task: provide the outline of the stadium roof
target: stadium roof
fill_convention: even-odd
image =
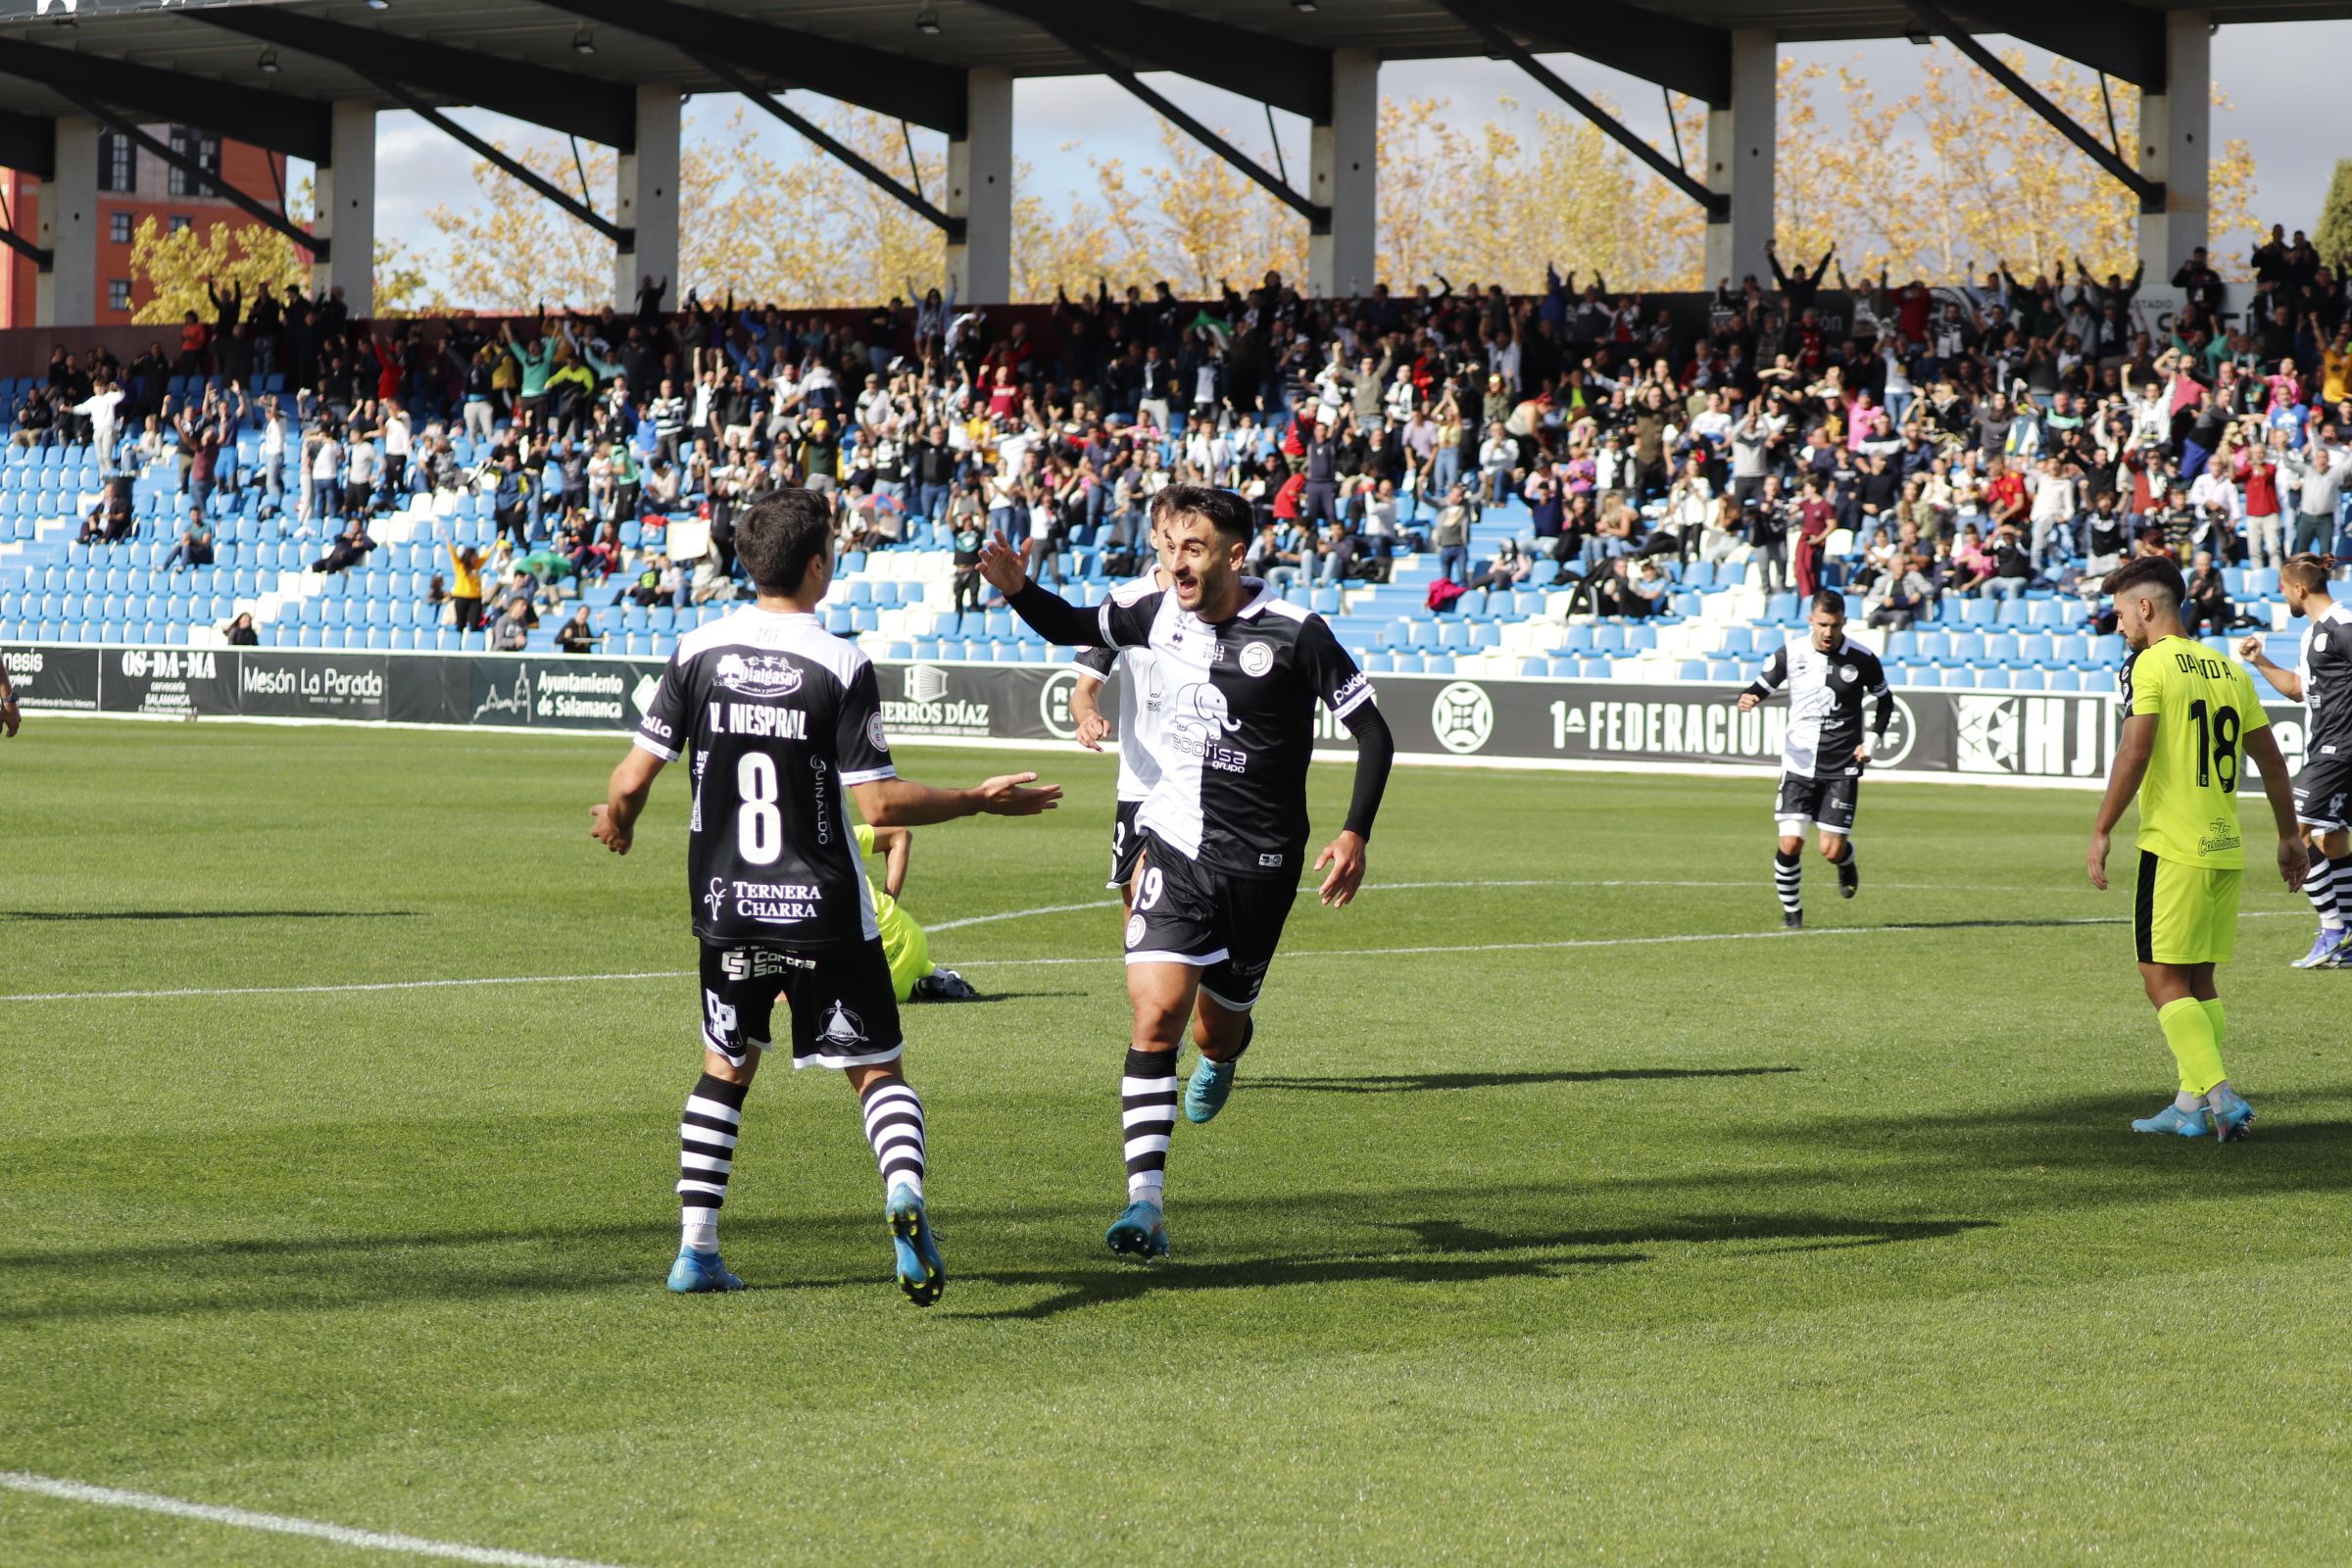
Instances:
[[[672,83],[685,93],[732,91],[712,57],[774,88],[804,87],[946,131],[961,129],[963,69],[996,67],[1023,76],[1099,73],[1105,57],[1136,70],[1172,70],[1311,117],[1324,107],[1328,74],[1311,69],[1333,49],[1369,49],[1390,60],[1490,56],[1494,45],[1465,16],[1474,13],[1541,51],[1574,53],[1709,97],[1730,28],[1764,28],[1788,41],[1898,36],[1923,29],[1910,8],[1887,0],[1208,0],[1180,7],[1142,0],[384,0],[380,10],[366,0],[0,0],[0,110],[43,118],[81,112],[65,92],[111,97],[97,74],[127,64],[159,74],[143,85],[166,90],[165,74],[241,88],[233,126],[219,110],[167,117],[171,91],[146,91],[131,108],[301,151],[324,136],[308,105],[358,99],[398,106],[380,79],[392,74],[431,103],[496,108],[603,141],[626,141],[625,88]],[[1973,26],[2023,38],[2127,79],[2161,85],[2163,10],[2201,9],[2220,24],[2352,17],[2352,0],[2210,0],[2199,8],[2111,0],[1961,0],[1948,8]],[[937,32],[917,30],[925,12],[937,17]],[[278,136],[246,133],[282,121]]]

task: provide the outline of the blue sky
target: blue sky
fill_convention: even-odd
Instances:
[[[2351,139],[2328,129],[2341,101],[2341,65],[2352,58],[2352,23],[2299,23],[2225,26],[2213,39],[2214,76],[2234,107],[2215,118],[2214,138],[2243,137],[2259,164],[2258,216],[2295,227],[2314,223],[2337,155],[2352,155]],[[1145,164],[1158,155],[1158,122],[1115,84],[1101,76],[1025,79],[1015,91],[1015,156],[1030,166],[1035,186],[1049,192],[1091,189],[1088,156]],[[379,120],[378,232],[413,241],[432,235],[425,211],[468,191],[468,153],[405,111]],[[1510,64],[1478,60],[1388,63],[1381,75],[1384,96],[1448,98],[1465,119],[1490,116],[1505,94],[1532,108],[1546,102],[1542,90]],[[1784,54],[1800,60],[1855,65],[1879,86],[1883,100],[1908,92],[1919,81],[1918,48],[1899,40],[1784,46]],[[1267,116],[1256,104],[1181,77],[1153,74],[1152,84],[1262,159],[1267,153]],[[1657,88],[1575,56],[1557,55],[1544,62],[1581,90],[1615,100],[1638,133],[1663,136],[1667,124]],[[493,114],[462,110],[457,117],[480,134],[512,144],[545,134]],[[778,161],[813,155],[796,135],[754,112],[762,148]],[[1303,120],[1277,113],[1274,121],[1292,171],[1303,169],[1307,131]],[[722,123],[733,103],[721,97],[699,99],[688,110],[710,128]],[[795,106],[819,111],[823,100],[794,92]],[[2046,57],[2028,49],[2036,69]]]

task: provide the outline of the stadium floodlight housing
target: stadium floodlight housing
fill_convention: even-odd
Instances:
[[[585,56],[596,54],[596,48],[592,28],[583,23],[576,30],[571,41],[571,46],[575,53]]]
[[[934,6],[925,6],[919,11],[914,23],[917,31],[928,36],[937,36],[942,30],[939,13]]]
[[[257,67],[263,74],[277,74],[280,69],[275,49],[265,49],[259,55],[256,62]]]

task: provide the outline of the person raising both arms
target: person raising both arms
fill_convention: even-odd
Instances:
[[[1104,1236],[1113,1251],[1147,1261],[1169,1252],[1164,1217],[1165,1170],[1178,1101],[1177,1054],[1189,1021],[1201,1058],[1182,1094],[1186,1118],[1201,1124],[1218,1114],[1233,1090],[1237,1063],[1253,1039],[1252,1013],[1306,863],[1306,784],[1318,704],[1328,707],[1358,741],[1353,795],[1344,828],[1313,860],[1321,903],[1336,909],[1351,902],[1364,877],[1366,847],[1396,750],[1369,684],[1322,617],[1286,602],[1240,570],[1254,530],[1250,504],[1234,491],[1183,483],[1166,488],[1155,511],[1170,585],[1082,611],[1028,581],[1019,557],[1000,534],[984,550],[980,569],[1023,619],[1057,647],[1150,648],[1161,696],[1158,776],[1137,813],[1145,855],[1124,935],[1132,1028],[1119,1099],[1129,1201]]]

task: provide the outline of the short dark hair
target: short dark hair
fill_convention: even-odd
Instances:
[[[799,592],[809,564],[829,547],[833,527],[829,504],[823,494],[798,486],[769,490],[755,500],[735,527],[735,550],[754,585],[763,592],[782,595]]]
[[[1841,592],[1825,588],[1816,592],[1811,599],[1810,612],[1831,613],[1841,619],[1847,618],[1848,612],[1845,597]]]
[[[1249,502],[1232,490],[1194,484],[1170,484],[1152,499],[1152,519],[1156,525],[1178,514],[1194,514],[1207,518],[1221,538],[1231,542],[1247,543],[1253,534],[1253,511]]]
[[[2101,585],[2101,592],[2109,596],[2118,596],[2135,589],[2150,589],[2168,598],[2177,609],[2185,598],[2185,586],[2178,564],[2168,556],[2148,556],[2130,561],[2106,576]]]

